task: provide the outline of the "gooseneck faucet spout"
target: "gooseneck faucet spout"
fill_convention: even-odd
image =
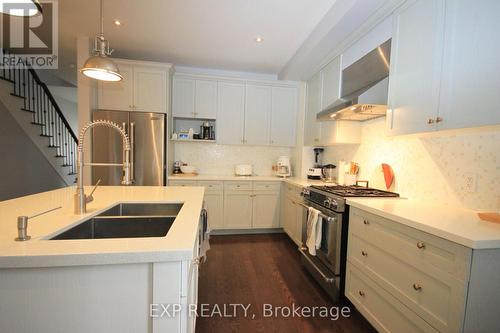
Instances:
[[[91,195],[87,196],[84,191],[83,182],[83,170],[85,165],[90,166],[94,165],[105,166],[122,166],[123,170],[123,176],[121,184],[124,185],[132,185],[130,166],[130,155],[131,147],[129,138],[124,129],[115,123],[107,120],[96,120],[89,123],[82,128],[79,135],[77,155],[77,183],[76,192],[74,196],[74,208],[75,214],[86,214],[86,204],[92,201],[93,197]],[[84,140],[86,132],[90,129],[98,126],[102,126],[112,128],[118,131],[122,137],[123,151],[123,163],[119,164],[107,163],[84,163]]]

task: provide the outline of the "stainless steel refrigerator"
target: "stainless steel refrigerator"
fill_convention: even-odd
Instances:
[[[92,120],[110,120],[124,127],[131,141],[131,169],[134,185],[149,186],[161,186],[166,184],[166,146],[165,141],[166,119],[164,114],[155,113],[97,110],[92,113]],[[94,127],[92,131],[92,158],[94,163],[122,163],[122,138],[116,130],[105,127]],[[120,185],[123,169],[119,166],[92,166],[92,177],[94,185],[101,178],[101,185]]]

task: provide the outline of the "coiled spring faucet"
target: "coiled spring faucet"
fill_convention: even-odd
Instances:
[[[92,195],[86,195],[84,191],[83,180],[83,170],[85,165],[90,166],[122,166],[123,170],[123,177],[121,183],[123,185],[132,185],[130,156],[131,148],[130,141],[124,129],[115,123],[107,120],[96,120],[89,123],[82,128],[79,135],[78,145],[77,166],[77,183],[76,192],[74,196],[74,208],[75,214],[86,214],[86,204],[92,201],[93,199]],[[119,164],[109,163],[84,163],[84,140],[86,132],[90,129],[98,126],[105,126],[117,130],[122,137],[123,151],[123,163]]]

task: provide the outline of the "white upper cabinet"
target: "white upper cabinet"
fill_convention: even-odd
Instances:
[[[321,106],[321,110],[325,109],[334,102],[340,97],[341,79],[341,57],[339,56],[334,59],[326,66],[321,70],[322,92]]]
[[[321,124],[316,118],[316,114],[320,111],[321,97],[321,80],[320,73],[318,73],[310,79],[307,83],[306,104],[305,116],[304,121],[304,146],[314,146],[320,144]]]
[[[175,76],[173,82],[173,102],[172,111],[174,117],[187,118],[212,119],[216,119],[217,109],[217,80],[209,80],[190,78],[179,76]]]
[[[272,87],[272,104],[270,137],[270,144],[277,146],[296,146],[296,129],[298,106],[298,89],[295,87]]]
[[[244,143],[252,145],[268,145],[270,142],[270,125],[272,102],[272,86],[247,84],[246,87],[245,110],[245,126]]]
[[[167,73],[163,70],[152,67],[134,67],[134,100],[133,107],[135,111],[156,112],[161,113],[166,112],[167,106]]]
[[[105,82],[99,81],[97,90],[98,102],[98,108],[105,110],[132,111],[139,111],[165,113],[167,112],[168,86],[168,80],[170,65],[165,65],[165,67],[152,65],[146,62],[127,61],[119,59],[115,60],[119,67],[123,80],[119,82]]]
[[[180,78],[174,77],[173,82],[172,110],[172,114],[174,117],[193,118],[195,117],[195,80],[184,78]]]
[[[211,119],[215,119],[217,111],[217,81],[201,80],[196,80],[195,103],[195,114],[196,118]]]
[[[392,43],[389,94],[388,115],[387,119],[388,134],[397,135],[435,130],[435,120],[438,113],[439,97],[439,89],[441,73],[443,42],[444,14],[445,0],[411,0],[406,3],[394,13],[394,27]]]
[[[217,142],[220,144],[242,144],[243,142],[244,119],[245,109],[245,83],[222,82],[222,81],[218,83],[218,91],[217,134]]]
[[[500,29],[500,0],[483,0],[479,2],[467,0],[454,0],[446,2],[446,12],[445,45],[439,116],[443,119],[438,125],[439,129],[456,128],[500,124],[500,63],[499,59],[500,49],[499,37]]]

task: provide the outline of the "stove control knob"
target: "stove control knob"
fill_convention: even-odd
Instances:
[[[301,192],[300,195],[304,197],[308,197],[310,195],[310,191],[308,189],[304,188]]]
[[[333,208],[338,208],[338,202],[334,199],[330,199],[330,206]]]
[[[323,204],[324,206],[329,208],[330,207],[332,203],[332,199],[330,198],[328,198],[324,200]]]

